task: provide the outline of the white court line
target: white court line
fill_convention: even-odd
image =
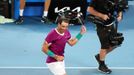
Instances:
[[[48,67],[0,67],[0,69],[48,69]],[[66,67],[66,69],[97,69],[97,67]],[[108,68],[115,69],[134,69],[134,67],[110,67]]]

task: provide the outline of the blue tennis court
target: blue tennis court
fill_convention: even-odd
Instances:
[[[46,56],[41,50],[42,45],[47,34],[51,29],[56,27],[56,25],[55,24],[51,25],[42,24],[39,17],[25,17],[23,25],[16,25],[13,23],[6,24],[0,25],[0,75],[52,75],[52,74],[48,69],[45,63]],[[94,55],[98,53],[100,46],[98,38],[96,33],[95,28],[91,23],[87,22],[86,21],[87,32],[79,42],[75,46],[71,47],[67,44],[65,51],[65,61],[67,72],[68,75],[104,75],[104,74],[97,71],[97,67],[98,65],[94,57]],[[134,58],[133,60],[134,54],[133,48],[134,44],[134,28],[133,24],[134,20],[134,6],[132,5],[131,4],[129,10],[125,13],[124,14],[124,18],[121,23],[120,21],[119,27],[119,31],[122,32],[125,38],[124,42],[121,47],[116,48],[113,52],[109,54],[106,60],[107,65],[114,71],[109,75],[133,75],[134,73]],[[72,35],[73,36],[74,36],[79,32],[80,26],[78,25],[74,25],[76,26],[70,26],[69,29]]]

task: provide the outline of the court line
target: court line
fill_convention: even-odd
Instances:
[[[48,67],[0,67],[0,69],[48,69]],[[67,69],[97,69],[97,67],[64,67]],[[111,69],[134,69],[134,67],[108,67]]]

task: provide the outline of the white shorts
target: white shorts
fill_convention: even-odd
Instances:
[[[51,72],[55,75],[62,75],[66,74],[65,69],[65,65],[64,61],[62,61],[58,62],[46,63]]]

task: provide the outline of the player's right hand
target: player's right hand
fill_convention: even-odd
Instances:
[[[55,55],[57,56],[53,57],[58,61],[63,61],[64,60],[64,56]]]

